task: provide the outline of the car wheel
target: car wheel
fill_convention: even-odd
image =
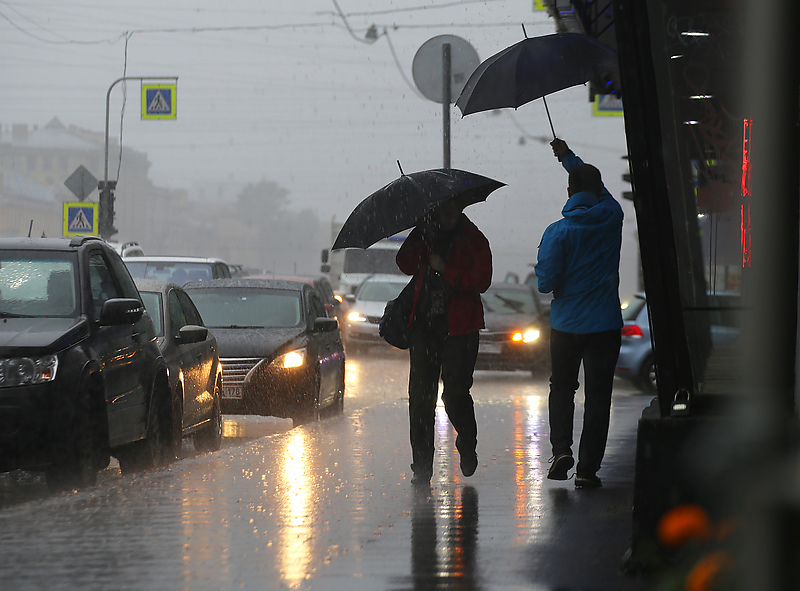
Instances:
[[[120,468],[123,473],[128,473],[162,466],[167,462],[169,454],[170,428],[171,419],[169,410],[171,409],[169,388],[162,386],[156,386],[153,393],[153,399],[150,406],[146,438],[121,449],[117,457],[120,464]]]
[[[339,415],[343,414],[344,410],[345,386],[344,369],[342,372],[339,391],[336,403],[335,404],[335,414]]]
[[[636,382],[637,387],[643,392],[647,394],[655,394],[657,391],[657,375],[654,357],[650,355],[643,364]]]
[[[304,424],[317,421],[320,418],[319,403],[321,384],[320,374],[316,374],[312,382],[312,386],[308,397],[300,402],[295,412],[292,417],[294,427]]]
[[[183,406],[182,402],[184,398],[182,388],[180,387],[174,390],[172,394],[172,402],[170,416],[169,429],[166,454],[169,461],[173,461],[179,457],[182,448],[183,438]]]
[[[223,426],[220,398],[221,390],[218,384],[215,389],[213,406],[209,424],[201,430],[194,434],[193,440],[196,451],[201,452],[211,452],[219,450],[221,446]]]
[[[80,488],[92,486],[96,483],[97,473],[108,465],[108,441],[102,405],[97,402],[98,397],[87,387],[82,389],[78,397],[75,420],[63,450],[63,455],[46,469],[46,479],[48,487],[53,490],[65,488]]]

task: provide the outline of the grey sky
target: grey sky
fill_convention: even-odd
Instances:
[[[406,172],[442,166],[441,105],[422,99],[410,85],[414,53],[427,40],[442,33],[462,37],[476,49],[481,60],[522,39],[522,22],[529,36],[555,33],[553,19],[532,10],[532,0],[449,1],[445,0],[337,0],[354,35],[344,25],[332,0],[230,0],[222,4],[214,0],[0,0],[0,76],[0,124],[43,125],[56,115],[64,123],[103,132],[107,87],[120,76],[179,76],[176,121],[141,121],[138,82],[115,86],[111,99],[111,135],[118,138],[124,101],[123,144],[148,154],[152,164],[150,176],[155,184],[197,192],[223,183],[235,187],[262,179],[273,180],[286,187],[296,208],[315,207],[321,220],[343,219],[362,198],[398,176],[397,159]],[[541,100],[514,111],[461,116],[457,107],[452,109],[452,166],[481,173],[509,185],[467,212],[492,241],[498,271],[527,271],[544,227],[558,217],[565,198],[566,177],[546,143],[532,139],[519,143],[524,133],[546,139],[551,134]],[[547,99],[557,132],[585,160],[599,166],[609,189],[616,195],[627,189],[619,176],[626,171],[623,118],[592,116],[586,88],[577,86]],[[623,255],[623,295],[633,290],[635,233],[633,207],[626,201],[625,251]],[[373,23],[381,36],[372,45],[360,41]],[[110,164],[110,178],[116,178],[116,163]]]

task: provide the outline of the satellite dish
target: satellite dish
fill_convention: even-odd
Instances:
[[[452,104],[461,93],[469,78],[480,63],[476,50],[465,40],[459,37],[451,35],[441,35],[432,38],[425,42],[416,52],[412,66],[412,73],[415,84],[422,94],[431,101],[444,104],[443,75],[443,44],[450,44],[451,66],[451,78],[450,85],[451,91],[448,103]]]

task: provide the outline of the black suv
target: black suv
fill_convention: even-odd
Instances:
[[[45,470],[49,486],[88,486],[95,482],[98,471],[108,466],[110,454],[117,457],[124,472],[160,464],[168,458],[170,447],[170,395],[166,367],[157,344],[153,322],[145,312],[135,284],[117,252],[96,237],[80,236],[69,239],[0,239],[0,472],[18,469]]]

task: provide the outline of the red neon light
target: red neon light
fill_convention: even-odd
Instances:
[[[751,189],[751,142],[752,120],[745,118],[743,124],[742,163],[741,192],[742,199],[741,214],[741,242],[742,264],[743,268],[750,266],[751,260],[751,231],[750,208],[750,200],[752,196]]]

